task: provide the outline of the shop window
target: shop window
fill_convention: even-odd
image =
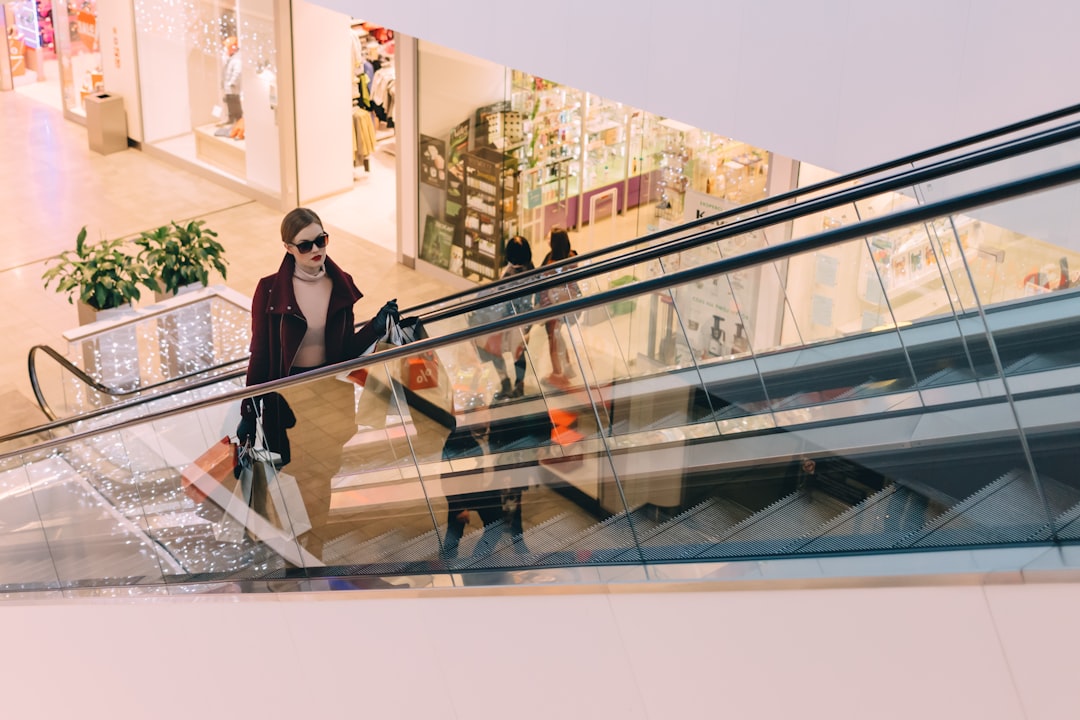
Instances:
[[[426,252],[421,239],[420,258],[449,258],[437,265],[480,282],[497,277],[504,240],[519,232],[536,248],[542,247],[552,227],[559,226],[578,231],[578,250],[592,250],[610,237],[627,238],[626,233],[592,233],[590,226],[604,220],[619,221],[638,235],[766,197],[769,154],[758,148],[574,88],[472,58],[464,58],[429,43],[420,42],[420,129],[421,227],[445,228],[425,236],[438,239],[439,247]],[[476,194],[493,181],[489,174],[481,181],[471,177],[465,160],[479,151],[502,168],[493,192],[483,199]],[[450,254],[442,247],[448,235],[454,238]],[[435,162],[445,162],[445,171],[435,167]],[[469,104],[469,97],[486,100]]]
[[[280,190],[280,154],[277,122],[274,114],[277,99],[274,3],[270,0],[245,2],[204,0],[180,5],[164,0],[137,0],[135,4],[144,141],[169,153],[213,170],[273,195]]]

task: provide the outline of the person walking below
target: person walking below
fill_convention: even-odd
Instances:
[[[549,345],[549,353],[552,371],[543,381],[547,384],[560,389],[569,386],[569,379],[566,374],[569,369],[569,355],[561,334],[561,318],[555,318],[545,322]],[[568,232],[559,226],[551,230],[549,241],[550,249],[540,265],[545,266],[560,262],[578,254],[572,249]],[[571,282],[564,286],[556,286],[541,292],[540,305],[553,305],[581,294],[576,283]],[[555,272],[560,272],[565,268],[560,267]]]
[[[481,359],[492,363],[501,379],[501,389],[495,393],[495,401],[524,395],[524,379],[526,368],[526,356],[525,347],[530,327],[520,329],[515,328],[497,332],[477,339],[476,346]],[[531,247],[527,239],[517,234],[506,242],[504,254],[506,261],[499,278],[509,278],[534,268]],[[533,308],[532,293],[509,301],[515,315],[527,312]],[[511,352],[514,358],[515,379],[512,387],[507,370],[505,352]],[[494,306],[498,313],[493,313],[490,319],[501,319],[502,306]],[[512,288],[515,283],[506,283],[500,289]]]

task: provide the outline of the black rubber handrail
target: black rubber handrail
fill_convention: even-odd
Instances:
[[[658,240],[670,234],[694,227],[720,222],[747,213],[752,213],[773,205],[783,204],[803,196],[818,193],[880,173],[898,169],[930,158],[996,139],[1070,116],[1080,114],[1080,103],[951,142],[897,159],[757,201],[752,202],[727,211],[686,222],[674,228],[660,231],[575,256],[573,262],[584,263],[602,255],[612,254],[641,244]],[[478,289],[470,288],[445,296],[441,299],[420,304],[405,311],[411,314],[419,314],[426,308],[476,293]],[[511,279],[497,279],[485,285],[484,289],[500,287]],[[532,274],[540,272],[540,268],[514,276],[513,280],[518,282]],[[554,263],[545,269],[556,267],[561,263]]]
[[[181,393],[199,389],[246,376],[246,365],[241,368],[198,380],[188,382],[182,386],[156,395],[139,397],[132,400],[119,402],[81,413],[76,416],[55,419],[40,425],[0,436],[0,444],[11,441],[67,428],[76,423],[83,422],[124,410],[168,398]]]
[[[675,228],[628,240],[610,247],[583,254],[567,260],[520,274],[511,279],[497,280],[480,288],[464,290],[404,310],[407,315],[423,314],[423,309],[471,296],[469,311],[478,301],[486,304],[501,302],[535,291],[536,286],[528,280],[572,263],[580,268],[576,275],[563,275],[556,284],[580,279],[586,275],[584,269],[592,259],[657,241],[668,235],[698,226],[711,224],[795,199],[939,155],[988,141],[1080,113],[1079,104],[1070,106],[878,165],[742,206],[726,212],[688,222]],[[42,395],[34,361],[35,351],[40,350],[57,360],[70,372],[96,390],[111,396],[121,397],[165,385],[202,373],[246,361],[246,356],[211,368],[164,381],[129,392],[107,387],[81,371],[50,347],[42,345],[31,348],[28,360],[28,369],[34,394],[44,414],[53,422],[58,418]],[[836,194],[816,199],[827,207],[850,202],[900,186],[910,185],[940,176],[936,173],[914,177],[911,170],[861,187],[860,192],[840,198]],[[621,264],[629,265],[676,251],[663,244],[665,250],[645,256],[637,255]],[[502,296],[507,284],[512,282],[516,289],[528,283],[529,290]],[[439,318],[458,314],[461,310],[442,307],[435,312]],[[955,170],[955,159],[943,161],[938,170],[942,175],[946,166]],[[770,217],[772,223],[783,221],[768,213],[757,218]],[[740,232],[750,231],[746,226],[740,225]],[[141,316],[128,321],[133,322],[146,318]],[[596,272],[612,271],[614,266]],[[84,419],[92,415],[79,414]],[[693,244],[682,246],[688,250]]]
[[[721,239],[712,236],[689,235],[661,244],[649,245],[671,233],[683,233],[689,228],[711,225],[727,217],[740,216],[757,208],[780,205],[770,211],[724,226],[730,235],[740,234],[875,195],[924,182],[1080,137],[1080,122],[1054,128],[955,158],[946,159],[924,168],[905,171],[889,177],[793,205],[782,205],[787,200],[950,151],[1080,112],[1080,104],[1028,120],[838,178],[743,206],[721,214],[698,219],[679,226],[519,274],[510,279],[493,282],[480,288],[461,291],[405,310],[406,315],[423,315],[422,309],[472,296],[461,304],[438,309],[424,318],[436,320],[472,311],[480,306],[504,302],[548,287],[585,279],[590,276],[643,262]],[[246,356],[206,370],[171,379],[128,393],[103,386],[68,363],[68,369],[100,392],[114,396],[124,396],[181,380],[200,373],[247,360]],[[41,394],[33,358],[35,351],[32,347],[28,364],[31,384],[43,413],[51,420],[58,419]],[[544,275],[556,273],[566,265],[574,265],[573,270],[547,283],[541,282]],[[37,346],[58,360],[61,356],[48,346]],[[645,245],[627,254],[615,254],[619,250]],[[589,258],[609,256],[598,263],[589,264]]]
[[[188,403],[182,407],[163,410],[148,416],[126,419],[106,427],[89,429],[66,437],[47,440],[33,446],[35,451],[51,449],[72,442],[224,403],[234,402],[308,382],[430,351],[522,325],[531,325],[572,313],[680,285],[806,252],[818,250],[855,239],[945,217],[977,207],[1023,196],[1080,181],[1080,163],[1063,168],[869,220],[775,246],[766,247],[740,255],[611,289],[597,295],[581,297],[433,338],[426,339],[330,366]],[[24,448],[0,454],[0,461],[24,454],[29,449]],[[718,228],[709,233],[718,235],[727,228]],[[138,400],[145,403],[162,396]]]
[[[1080,137],[1080,123],[1063,127],[916,170],[911,170],[865,185],[849,188],[795,205],[785,206],[724,226],[725,236],[745,233],[839,205],[844,205],[885,192],[931,180]],[[555,285],[560,285],[692,248],[705,242],[714,242],[718,240],[710,235],[706,240],[700,235],[690,235],[659,245],[652,245],[628,254],[615,255],[609,248],[523,273],[500,283],[493,283],[480,289],[461,292],[406,310],[407,315],[417,314],[417,309],[472,295],[465,303],[437,310],[424,317],[429,320],[437,320],[471,311],[480,305],[504,302]],[[123,397],[181,380],[191,376],[248,360],[246,356],[197,372],[163,381],[129,392],[105,386],[84,373],[49,346],[39,345],[31,348],[28,360],[30,379],[38,404],[51,421],[57,418],[40,391],[34,360],[35,351],[43,351],[97,391],[113,396]],[[683,232],[686,228],[716,222],[716,216],[688,223],[672,230],[636,239],[623,246],[642,245],[672,232]],[[526,281],[553,273],[566,264],[574,264],[576,268],[546,283]],[[585,264],[588,257],[612,256],[593,264]],[[742,214],[749,205],[726,214]],[[766,204],[774,204],[780,200],[775,198]]]
[[[538,268],[533,275],[536,279],[529,283],[521,283],[524,273],[513,277],[513,287],[484,287],[482,293],[457,305],[422,315],[424,321],[432,322],[470,312],[482,307],[507,301],[571,282],[580,282],[590,277],[710,243],[796,218],[914,184],[921,183],[1061,143],[1080,138],[1080,123],[1073,123],[978,151],[916,170],[912,170],[868,184],[838,191],[826,196],[783,207],[721,227],[704,228],[698,233],[587,265],[579,265],[560,274],[554,274],[559,264]],[[0,442],[35,433],[43,426],[0,437]],[[628,286],[628,297],[639,293],[642,285],[638,282]],[[102,414],[96,412],[71,419],[86,419]],[[567,260],[575,264],[581,262],[582,256]],[[217,379],[230,379],[236,375],[220,375]],[[570,307],[565,302],[557,307]],[[789,247],[793,241],[779,247]],[[554,312],[555,317],[564,313]]]
[[[50,346],[46,345],[35,345],[30,350],[28,356],[28,370],[34,395],[40,407],[51,422],[59,419],[43,395],[36,369],[35,357],[38,352],[43,352],[58,363],[63,368],[96,391],[114,397],[129,397],[199,375],[228,367],[248,360],[248,356],[224,362],[195,371],[181,374],[171,378],[128,390],[110,387],[99,382]],[[86,414],[80,414],[79,418],[84,419]]]

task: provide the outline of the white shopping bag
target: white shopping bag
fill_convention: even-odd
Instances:
[[[223,508],[224,512],[222,519],[213,525],[214,537],[219,542],[238,544],[242,542],[249,523],[251,512],[252,490],[257,483],[265,483],[265,469],[262,462],[254,461],[244,465],[240,477]]]
[[[240,543],[246,534],[252,537],[251,526],[255,516],[265,516],[267,512],[267,496],[270,482],[277,474],[275,467],[280,460],[280,455],[266,450],[242,447],[239,452],[241,468],[239,479],[223,508],[224,514],[220,522],[214,524],[214,536],[219,542]]]
[[[276,518],[275,525],[280,529],[283,536],[288,539],[292,539],[310,530],[312,526],[296,478],[290,474],[275,470],[268,479],[268,491]]]

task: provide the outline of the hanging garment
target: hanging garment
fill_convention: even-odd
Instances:
[[[364,71],[357,75],[356,81],[357,85],[357,97],[355,99],[361,108],[367,110],[371,110],[372,102],[370,91],[370,78]],[[366,64],[370,67],[370,62]]]
[[[369,112],[361,108],[354,108],[353,115],[353,135],[354,165],[364,164],[367,159],[373,154],[375,147],[375,129]]]
[[[390,88],[395,77],[394,67],[392,66],[384,66],[375,72],[371,90],[371,97],[374,104],[387,108],[389,98]]]

